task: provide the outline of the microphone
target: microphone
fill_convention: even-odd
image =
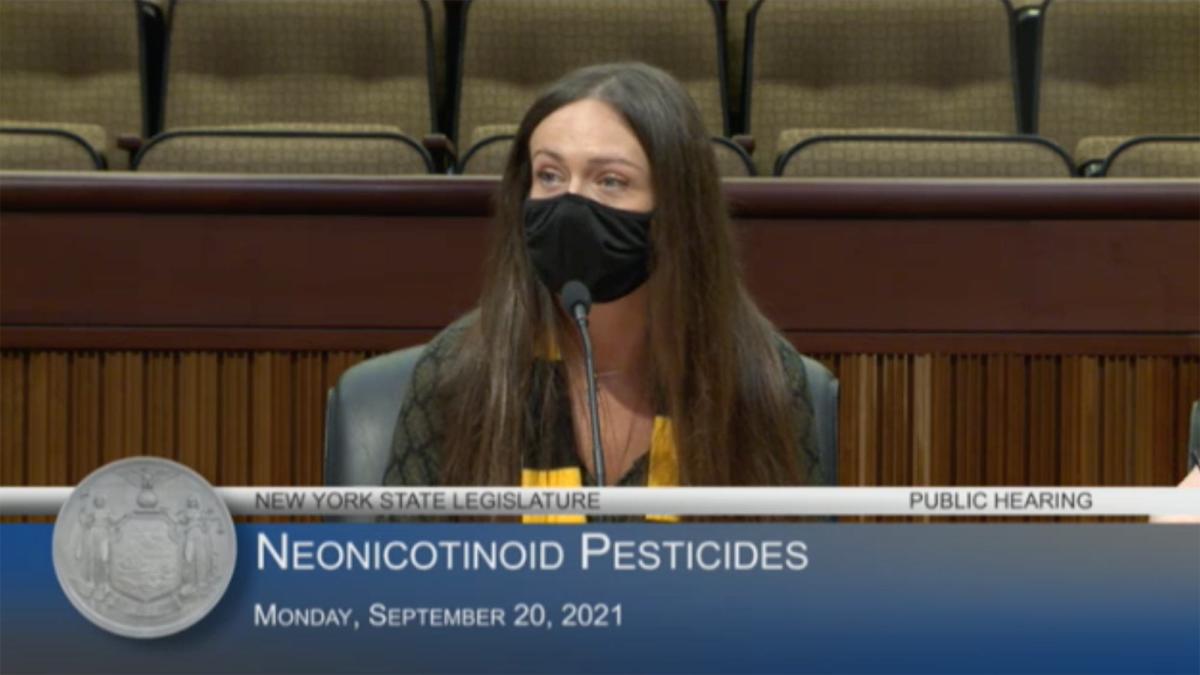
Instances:
[[[591,294],[586,285],[577,280],[570,280],[561,289],[561,302],[568,314],[574,321],[580,332],[584,349],[585,367],[588,390],[588,400],[591,422],[593,463],[597,486],[606,487],[605,466],[598,415],[596,378],[592,345],[588,328],[588,315],[591,305]]]

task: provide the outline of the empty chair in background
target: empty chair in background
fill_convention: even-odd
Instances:
[[[605,62],[641,61],[666,70],[679,80],[697,103],[711,135],[722,138],[730,132],[724,97],[724,36],[719,9],[713,0],[472,0],[464,5],[458,102],[454,123],[461,172],[475,174],[501,174],[519,120],[543,88],[574,68]],[[751,171],[744,151],[726,140],[713,143],[722,175],[746,175]]]
[[[1071,159],[1063,149],[1043,139],[1029,136],[970,134],[891,135],[866,128],[860,134],[850,134],[840,131],[821,135],[806,131],[804,138],[797,138],[780,157],[775,174],[786,177],[821,178],[1071,178],[1074,173]],[[784,133],[785,145],[793,139]]]
[[[144,148],[135,161],[138,169],[269,173],[426,173],[433,167],[419,140],[436,129],[431,80],[433,60],[430,6],[423,0],[177,0],[173,5],[167,47],[162,133]]]
[[[770,173],[781,155],[808,137],[867,129],[890,136],[967,132],[1012,135],[1020,131],[1013,50],[1013,14],[1007,0],[761,0],[753,6],[747,22],[746,97],[743,106],[756,147],[754,158],[760,173]]]
[[[19,170],[84,170],[128,167],[129,156],[117,146],[120,136],[142,136],[149,125],[143,110],[144,84],[140,46],[142,38],[142,11],[154,11],[134,0],[1,0],[0,5],[0,168]]]
[[[107,139],[101,128],[94,125],[55,123],[35,123],[7,120],[0,120],[0,170],[29,171],[49,170],[54,171],[79,171],[102,170],[107,168],[107,161],[102,150]]]
[[[169,132],[151,140],[136,159],[136,168],[141,171],[167,172],[314,175],[396,175],[428,173],[434,167],[428,153],[417,141],[388,127],[336,125],[299,125],[278,125],[232,129],[194,129]]]
[[[1121,145],[1136,137],[1200,135],[1200,0],[1048,0],[1042,12],[1040,67],[1036,123],[1039,134],[1053,140],[1072,152],[1076,165],[1085,165],[1085,173],[1094,173]],[[1168,139],[1160,144],[1143,144],[1137,149],[1140,176],[1171,175],[1182,166],[1173,157],[1195,151],[1193,145],[1181,145]],[[1153,169],[1152,155],[1163,153],[1161,170]]]
[[[1095,170],[1095,175],[1118,178],[1191,178],[1200,177],[1200,135],[1181,136],[1143,136],[1126,141],[1113,150]]]

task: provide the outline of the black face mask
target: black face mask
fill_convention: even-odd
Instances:
[[[652,214],[615,209],[578,195],[568,194],[548,199],[528,199],[524,206],[525,238],[531,260],[544,284],[554,293],[558,293],[566,282],[577,279],[589,288],[594,302],[610,302],[628,294],[644,283],[649,275],[650,254],[649,229]]]

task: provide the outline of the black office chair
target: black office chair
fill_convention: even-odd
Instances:
[[[350,485],[379,486],[391,461],[391,441],[400,406],[423,346],[417,346],[370,359],[347,370],[327,396],[324,464],[326,485]],[[837,485],[837,447],[839,382],[821,363],[803,356],[817,427],[818,449],[829,485]]]

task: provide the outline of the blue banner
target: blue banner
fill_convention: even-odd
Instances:
[[[207,617],[182,633],[149,641],[118,637],[95,627],[72,607],[54,575],[50,525],[0,525],[0,670],[7,673],[589,672],[736,673],[1195,673],[1200,671],[1200,527],[1105,524],[822,524],[792,525],[598,525],[580,526],[349,524],[238,525],[237,569],[226,594]]]

